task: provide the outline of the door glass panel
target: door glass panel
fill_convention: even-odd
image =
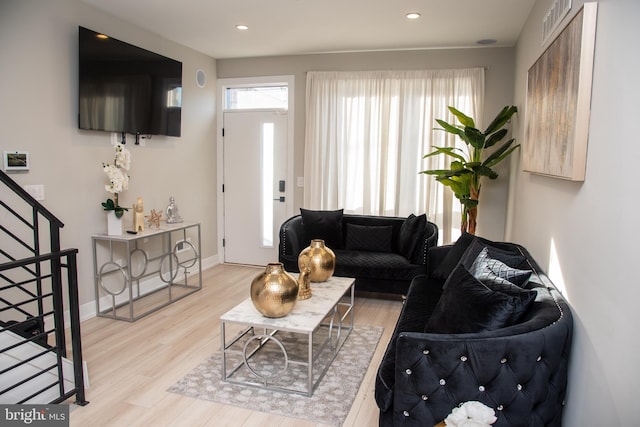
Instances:
[[[262,188],[262,201],[261,230],[261,245],[264,247],[273,247],[274,236],[273,225],[273,213],[274,195],[273,187],[274,177],[274,172],[273,168],[274,162],[274,123],[263,123],[262,130],[262,151],[261,155],[262,165],[262,172],[261,176]]]
[[[288,103],[288,86],[265,86],[263,87],[234,87],[225,89],[225,108],[229,110],[244,109],[259,109],[264,108],[287,109]]]

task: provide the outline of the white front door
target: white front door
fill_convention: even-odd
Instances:
[[[286,195],[290,183],[286,182],[287,176],[287,111],[235,111],[224,113],[223,123],[224,131],[223,156],[224,172],[224,261],[230,263],[261,265],[278,261],[279,228],[286,218],[288,201]]]

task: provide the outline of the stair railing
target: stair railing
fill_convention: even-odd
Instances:
[[[9,385],[4,380],[0,386],[0,403],[62,403],[75,395],[77,405],[86,405],[81,339],[77,271],[77,249],[60,250],[60,230],[64,224],[5,173],[0,170],[0,181],[11,193],[3,191],[0,203],[0,242],[0,336],[5,335],[0,351],[0,376],[13,379]],[[72,386],[65,379],[65,367],[64,358],[68,358],[67,343],[67,328],[65,322],[65,293],[68,307],[73,379]],[[48,223],[48,234],[40,228],[40,218]],[[56,363],[44,363],[45,357],[54,354]],[[25,353],[27,347],[31,350]]]

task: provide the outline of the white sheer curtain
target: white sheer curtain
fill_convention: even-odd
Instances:
[[[306,124],[304,164],[305,176],[304,206],[311,209],[344,209],[346,213],[393,216],[427,213],[429,220],[439,225],[444,242],[452,241],[451,229],[459,228],[460,221],[458,201],[433,178],[418,172],[444,166],[444,159],[440,156],[422,160],[422,156],[432,151],[432,146],[452,146],[456,141],[444,132],[433,130],[438,126],[434,119],[455,120],[446,107],[453,106],[482,123],[482,107],[484,100],[484,68],[468,69],[405,71],[338,72],[311,72],[307,74],[306,97]]]

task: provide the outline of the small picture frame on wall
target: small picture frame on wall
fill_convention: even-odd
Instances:
[[[4,159],[4,169],[6,172],[23,171],[29,171],[29,153],[25,151],[4,151],[3,155]]]
[[[575,181],[584,181],[586,170],[587,146],[589,128],[593,64],[596,28],[597,3],[593,2],[584,5],[546,49],[528,71],[525,116],[525,130],[523,146],[523,169],[528,172]]]

